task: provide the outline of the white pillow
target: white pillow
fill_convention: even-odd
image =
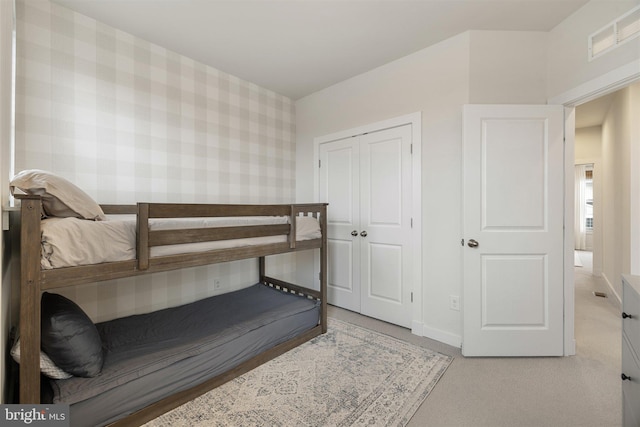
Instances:
[[[40,351],[40,369],[43,374],[48,377],[55,379],[67,379],[74,376],[64,371],[57,366],[55,364],[44,352]],[[20,363],[20,339],[18,338],[11,350],[10,354],[14,360],[18,363]]]
[[[106,218],[98,203],[77,186],[64,178],[47,171],[34,169],[22,171],[11,180],[10,187],[11,193],[15,194],[16,188],[29,195],[38,195],[42,197],[43,208],[45,216],[58,217],[75,217],[90,220],[105,220]]]

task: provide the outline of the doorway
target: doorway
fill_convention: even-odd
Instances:
[[[638,176],[638,164],[634,159],[640,148],[631,134],[633,130],[629,121],[640,109],[640,81],[576,107],[575,140],[575,214],[574,231],[575,249],[592,252],[592,274],[604,280],[612,297],[620,301],[622,296],[620,278],[621,274],[638,274],[635,248],[640,244],[637,234],[637,225],[632,220],[634,207],[640,202],[640,195],[634,183]]]
[[[565,106],[565,139],[566,143],[565,170],[565,220],[567,224],[572,224],[574,216],[574,158],[576,119],[576,109],[581,107],[596,99],[640,82],[640,73],[639,62],[635,61],[582,84],[574,88],[547,100],[548,104]],[[573,227],[569,226],[565,228],[565,287],[564,297],[565,319],[565,355],[576,354],[575,326],[576,314],[575,306],[574,263]],[[640,224],[633,223],[631,232],[631,274],[640,274]],[[640,179],[640,170],[636,168],[630,171],[631,177],[630,182],[633,190],[628,193],[633,195],[629,212],[637,217],[640,210],[640,191],[638,183]],[[640,164],[640,148],[636,144],[630,154],[631,164]],[[636,106],[635,113],[640,115],[640,110]],[[640,99],[636,91],[634,99]],[[602,252],[606,251],[604,243]]]
[[[632,185],[638,164],[633,161],[634,143],[629,126],[625,125],[629,116],[640,110],[640,106],[633,107],[631,92],[640,93],[640,83],[634,83],[615,92],[605,95],[576,107],[575,140],[575,221],[574,228],[576,262],[574,269],[575,327],[576,353],[580,355],[586,345],[592,348],[605,348],[611,367],[620,366],[619,317],[621,298],[620,274],[632,271],[633,226],[632,207],[640,197]]]

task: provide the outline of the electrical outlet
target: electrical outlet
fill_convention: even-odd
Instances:
[[[219,279],[214,279],[214,289],[221,289],[222,287],[221,283]]]
[[[450,309],[452,310],[459,311],[460,309],[459,300],[459,296],[450,295]]]

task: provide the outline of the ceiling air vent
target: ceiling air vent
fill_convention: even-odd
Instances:
[[[640,5],[589,36],[588,42],[589,54],[589,61],[599,56],[636,37],[640,36]]]

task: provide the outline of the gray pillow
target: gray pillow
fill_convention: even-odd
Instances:
[[[94,377],[101,372],[104,359],[100,335],[95,325],[82,309],[72,301],[60,295],[46,292],[42,294],[41,307],[41,348],[59,368],[66,372],[79,377]]]

